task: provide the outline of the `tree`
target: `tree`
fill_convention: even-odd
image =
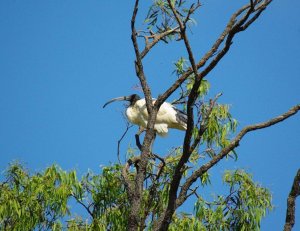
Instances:
[[[0,208],[0,228],[6,230],[35,229],[47,229],[60,230],[66,226],[71,230],[175,230],[179,227],[184,230],[259,230],[261,218],[272,208],[270,191],[253,181],[251,175],[242,170],[224,172],[223,181],[228,187],[228,193],[208,200],[198,190],[199,185],[204,187],[210,182],[209,171],[224,158],[237,158],[236,148],[247,133],[272,126],[299,112],[300,105],[296,105],[285,113],[268,121],[248,126],[237,132],[237,122],[229,112],[229,106],[217,102],[221,93],[210,99],[207,93],[210,86],[207,77],[229,50],[236,35],[243,32],[257,20],[273,0],[252,0],[233,14],[223,31],[203,57],[197,61],[190,43],[188,28],[192,27],[194,21],[192,17],[202,5],[199,1],[161,0],[153,1],[145,18],[145,28],[136,29],[136,22],[140,1],[135,0],[131,22],[131,36],[136,58],[135,67],[146,101],[147,110],[149,115],[147,129],[142,143],[137,135],[137,145],[141,150],[129,150],[129,157],[126,163],[104,167],[100,175],[89,172],[78,181],[75,171],[65,172],[56,166],[49,167],[44,172],[31,175],[20,164],[12,164],[6,172],[6,177],[1,185]],[[184,44],[188,58],[180,58],[175,65],[176,81],[154,101],[144,68],[143,60],[157,44],[163,42],[167,44],[174,41]],[[183,142],[166,155],[153,153],[151,148],[156,136],[154,129],[155,120],[160,107],[173,93],[180,96],[172,103],[182,105],[187,114],[187,128]],[[66,204],[72,199],[84,208],[91,218],[87,221],[73,215]],[[186,200],[195,195],[196,201],[193,214],[177,213],[178,209]]]
[[[75,171],[65,172],[57,166],[51,166],[43,172],[31,175],[24,167],[17,163],[12,163],[6,171],[6,178],[1,185],[0,206],[0,230],[60,230],[67,228],[71,230],[125,230],[129,224],[128,220],[130,204],[121,176],[122,166],[118,165],[103,167],[101,175],[96,175],[89,171],[81,180],[77,179]],[[265,213],[267,208],[271,208],[271,195],[268,190],[254,183],[250,175],[240,169],[236,171],[229,171],[224,174],[224,181],[228,186],[229,192],[226,197],[220,195],[213,202],[208,202],[198,195],[198,199],[195,205],[195,217],[187,214],[175,214],[168,230],[200,230],[239,229],[254,230],[258,228],[261,218]],[[154,190],[154,186],[144,191],[142,205],[144,210],[140,215],[144,218],[145,226],[150,230],[154,229],[152,219],[162,212],[167,203],[168,189],[170,176],[180,155],[176,154],[166,160],[165,171],[161,171],[162,183],[156,186],[162,188]],[[90,220],[85,220],[81,217],[73,215],[68,205],[73,199],[85,209],[90,216]],[[202,177],[201,184],[207,184],[208,175]],[[146,216],[153,215],[151,219],[146,220]]]

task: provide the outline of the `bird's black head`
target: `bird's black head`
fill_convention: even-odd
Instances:
[[[128,96],[128,101],[130,102],[130,106],[134,105],[137,101],[141,99],[139,95],[135,94],[131,94],[133,95]]]

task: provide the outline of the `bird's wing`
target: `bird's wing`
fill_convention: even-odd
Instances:
[[[187,114],[186,114],[182,111],[174,107],[174,109],[176,112],[176,117],[177,121],[181,121],[182,123],[187,124]]]
[[[164,102],[161,106],[158,112],[157,117],[156,119],[157,123],[165,123],[174,122],[172,121],[176,120],[176,112],[171,104]]]
[[[175,107],[169,103],[166,102],[162,104],[159,110],[157,117],[157,122],[176,123],[180,122],[181,123],[187,123],[187,115],[183,112]]]
[[[146,103],[145,99],[141,99],[137,101],[134,106],[135,107],[137,108],[137,111],[141,112],[139,113],[140,119],[146,122],[147,124],[148,118],[148,114],[147,110]]]
[[[156,120],[156,124],[158,124],[163,123],[168,125],[168,127],[173,127],[177,128],[184,130],[186,129],[187,117],[187,115],[182,111],[176,108],[168,102],[164,102],[161,106],[158,112]],[[147,111],[145,99],[141,99],[136,102],[136,105],[141,113],[140,116],[142,116],[145,121],[148,121],[148,113]],[[177,126],[177,125],[181,125],[182,126]],[[155,101],[154,99],[153,104]]]

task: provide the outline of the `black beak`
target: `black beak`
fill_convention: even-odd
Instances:
[[[128,96],[124,96],[120,97],[114,98],[110,100],[103,105],[103,109],[104,108],[109,104],[116,101],[130,101],[130,97]]]

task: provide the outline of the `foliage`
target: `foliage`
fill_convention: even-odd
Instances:
[[[88,229],[97,230],[105,230],[109,227],[114,230],[119,230],[126,226],[126,214],[128,213],[126,195],[120,181],[120,167],[116,165],[108,167],[103,167],[101,174],[97,175],[90,172],[83,176],[81,180],[77,179],[75,171],[66,172],[54,165],[47,168],[44,172],[31,175],[28,172],[23,166],[17,163],[12,163],[5,173],[5,178],[0,187],[0,230],[31,230],[35,229],[42,230],[60,230],[67,227],[71,230],[84,230]],[[83,218],[71,213],[70,205],[73,199],[87,211],[90,217]]]
[[[240,169],[232,172],[228,171],[224,173],[224,181],[230,188],[230,193],[226,197],[222,196],[218,196],[211,202],[207,201],[200,197],[199,196],[194,208],[194,215],[185,214],[175,215],[169,229],[170,231],[181,230],[187,231],[194,230],[194,231],[209,230],[215,231],[220,230],[260,230],[260,222],[262,217],[266,215],[266,211],[272,209],[271,202],[271,195],[268,190],[254,183],[250,175]]]
[[[195,208],[196,217],[205,228],[209,230],[260,230],[260,224],[262,217],[266,216],[266,211],[272,209],[271,202],[271,193],[266,189],[253,182],[251,176],[245,172],[240,170],[237,170],[232,172],[226,171],[224,175],[224,181],[230,188],[230,192],[226,197],[222,196],[217,196],[213,202],[206,202],[203,198],[199,197],[196,203]]]
[[[17,163],[12,163],[5,173],[5,180],[1,183],[0,206],[0,230],[60,230],[64,229],[73,230],[124,230],[127,224],[128,212],[128,200],[120,179],[120,165],[114,165],[102,168],[101,174],[96,175],[90,172],[84,175],[81,180],[77,179],[75,171],[66,172],[54,165],[48,168],[43,172],[30,175],[24,167]],[[192,215],[184,214],[174,215],[169,230],[215,230],[219,230],[220,226],[224,230],[258,230],[261,219],[271,207],[271,197],[268,190],[254,183],[250,175],[242,171],[226,172],[223,181],[231,188],[228,196],[219,196],[211,202],[207,202],[200,196],[197,201]],[[176,155],[168,158],[167,167],[163,174],[162,179],[155,190],[156,196],[149,204],[145,203],[144,208],[155,216],[160,213],[167,202],[168,180],[172,171],[172,167],[177,160]],[[86,211],[79,217],[72,209],[72,199]],[[150,189],[144,191],[144,202],[150,199]],[[148,220],[147,230],[151,230],[152,221]]]
[[[6,180],[1,184],[0,207],[0,227],[4,230],[30,230],[34,228],[45,229],[55,226],[58,219],[70,213],[67,204],[69,195],[71,191],[71,186],[74,181],[74,172],[67,173],[55,166],[47,168],[44,173],[38,173],[30,177],[28,173],[20,164],[11,164],[6,173]]]
[[[170,6],[166,0],[154,0],[152,5],[149,8],[149,10],[144,22],[147,26],[147,29],[152,31],[154,33],[159,33],[170,30],[172,28],[177,24],[176,20],[173,14]],[[189,10],[187,1],[177,0],[171,0],[172,4],[176,7],[177,7],[182,10],[181,11],[180,15],[182,19],[186,17],[188,14]],[[176,36],[172,35],[168,36],[166,41],[170,41],[175,40]],[[189,23],[191,24],[195,24],[195,20],[191,18],[189,18]]]
[[[229,111],[231,106],[226,104],[221,104],[214,102],[212,105],[212,99],[207,100],[208,96],[209,90],[211,86],[208,80],[203,79],[198,89],[199,94],[198,99],[195,104],[197,110],[197,114],[198,120],[193,130],[193,136],[196,138],[200,130],[202,124],[206,123],[207,128],[203,135],[202,141],[200,145],[204,146],[206,149],[205,154],[212,158],[218,150],[225,147],[229,144],[231,136],[235,133],[238,124],[237,120],[232,117]],[[185,98],[185,103],[186,102],[195,82],[195,78],[192,73],[187,79],[184,90],[183,88],[181,94],[179,101]],[[175,72],[178,77],[187,70],[187,60],[182,57],[175,63]],[[236,159],[238,154],[233,150],[229,155],[233,154]],[[184,109],[186,109],[186,105],[184,105]]]

